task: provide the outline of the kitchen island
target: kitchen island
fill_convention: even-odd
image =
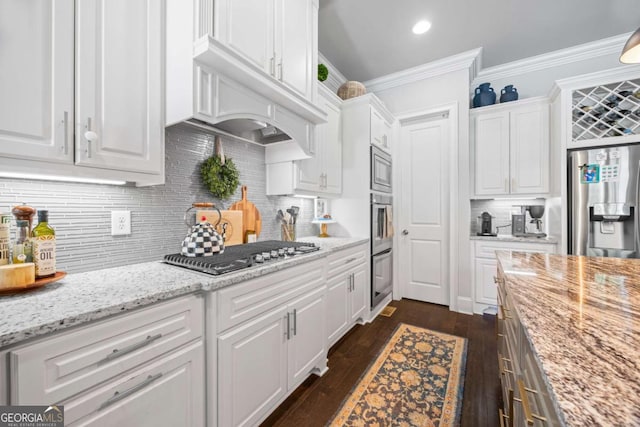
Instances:
[[[505,397],[505,413],[514,418],[515,425],[520,425],[518,420],[547,418],[551,425],[605,425],[628,426],[640,424],[640,260],[570,256],[532,253],[498,252],[498,281],[500,305],[498,324],[499,361]],[[530,384],[536,382],[535,369],[539,370],[539,384]],[[550,405],[545,409],[544,402],[546,397]],[[501,347],[501,339],[507,344]]]

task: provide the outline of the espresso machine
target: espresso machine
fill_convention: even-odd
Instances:
[[[480,227],[480,231],[476,235],[483,236],[496,236],[497,234],[492,231],[492,220],[493,216],[488,212],[484,211],[477,219]]]

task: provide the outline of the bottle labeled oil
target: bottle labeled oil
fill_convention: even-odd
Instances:
[[[56,271],[55,263],[56,257],[56,250],[55,233],[54,229],[49,226],[48,221],[48,210],[40,210],[37,212],[38,218],[38,225],[32,230],[33,256],[33,260],[35,264],[35,272],[36,278],[48,277],[54,275]]]

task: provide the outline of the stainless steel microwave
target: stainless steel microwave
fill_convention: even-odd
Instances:
[[[370,146],[371,168],[370,184],[371,190],[388,193],[392,193],[392,163],[390,154],[387,153],[375,146]]]

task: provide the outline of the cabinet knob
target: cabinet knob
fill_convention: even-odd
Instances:
[[[92,131],[88,131],[84,133],[85,140],[86,139],[91,142],[96,141],[98,138],[98,136],[96,132]]]
[[[402,234],[406,236],[407,235],[409,234],[409,231],[406,229],[405,228],[402,232]]]

